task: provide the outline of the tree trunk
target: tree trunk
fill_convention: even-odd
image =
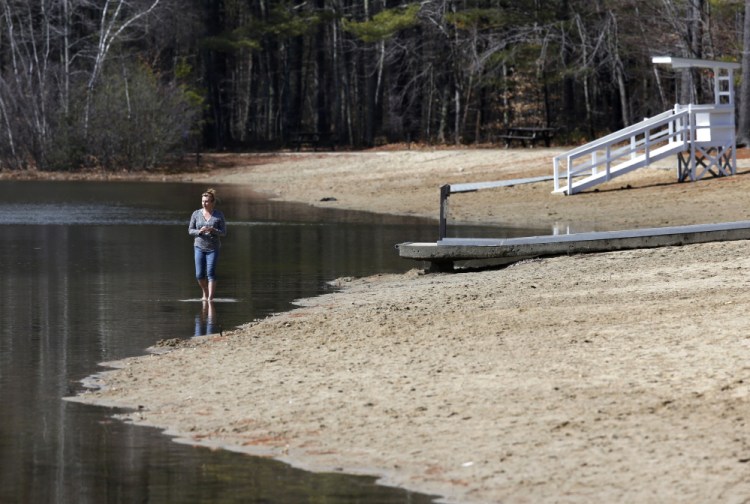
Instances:
[[[127,18],[124,0],[106,0],[99,15],[99,22],[98,45],[94,59],[94,65],[87,80],[87,85],[84,114],[84,136],[87,135],[90,116],[90,108],[94,89],[103,69],[112,47],[127,31],[134,24],[154,11],[161,0],[151,0],[151,4],[141,11],[137,11]]]
[[[63,75],[62,106],[65,116],[69,115],[70,99],[70,79],[71,75],[70,56],[70,34],[73,25],[69,8],[69,0],[62,0],[63,22],[63,44],[62,55]]]
[[[455,130],[454,135],[454,143],[459,146],[460,142],[461,135],[460,126],[461,104],[461,96],[460,91],[457,86],[454,91],[455,97],[454,101],[455,105],[455,109],[454,126]]]
[[[745,0],[745,8],[743,28],[742,73],[741,85],[738,99],[739,105],[739,120],[737,136],[737,143],[740,145],[750,145],[750,0]]]
[[[625,75],[624,65],[620,57],[620,47],[619,26],[615,14],[610,11],[612,18],[612,23],[613,39],[611,43],[613,50],[613,71],[617,84],[623,127],[627,127],[631,124],[630,111],[630,104],[628,100],[628,96]]]
[[[316,49],[316,81],[317,85],[316,94],[316,123],[315,128],[318,133],[326,133],[330,132],[330,126],[328,110],[328,98],[330,93],[326,55],[330,49],[327,45],[326,36],[326,27],[325,23],[321,23],[318,27],[315,37]],[[325,0],[318,0],[316,6],[317,10],[322,13],[325,9]]]

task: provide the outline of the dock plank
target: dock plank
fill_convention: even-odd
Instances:
[[[724,223],[692,225],[599,232],[593,232],[498,239],[478,238],[446,238],[436,242],[408,242],[397,245],[400,257],[410,259],[445,263],[460,260],[522,258],[635,249],[682,245],[718,241],[745,240],[750,239],[750,220]]]

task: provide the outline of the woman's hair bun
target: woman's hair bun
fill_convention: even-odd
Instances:
[[[216,190],[212,188],[208,188],[203,194],[203,196],[210,195],[212,199],[212,201],[216,202],[218,199],[218,198],[216,194]]]

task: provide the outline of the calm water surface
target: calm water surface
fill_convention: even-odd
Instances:
[[[97,363],[136,355],[163,338],[187,338],[210,330],[199,302],[185,302],[201,294],[193,277],[192,252],[186,226],[191,212],[199,206],[203,185],[150,183],[14,182],[0,182],[0,492],[0,503],[239,502],[414,503],[431,502],[430,497],[375,485],[372,479],[334,474],[310,474],[273,461],[176,444],[156,430],[110,420],[113,411],[61,400],[81,390],[80,381],[98,370]],[[416,265],[399,258],[393,246],[403,241],[436,239],[437,224],[417,219],[383,217],[364,213],[319,210],[307,206],[264,201],[245,189],[219,186],[220,204],[230,223],[220,262],[218,296],[235,302],[215,303],[215,325],[228,328],[290,308],[293,300],[327,291],[327,282],[339,276],[404,271]]]

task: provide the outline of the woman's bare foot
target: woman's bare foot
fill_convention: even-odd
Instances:
[[[198,281],[200,288],[201,286],[202,294],[202,300],[206,302],[209,298],[209,284],[207,280],[208,279],[202,279],[198,280]]]

